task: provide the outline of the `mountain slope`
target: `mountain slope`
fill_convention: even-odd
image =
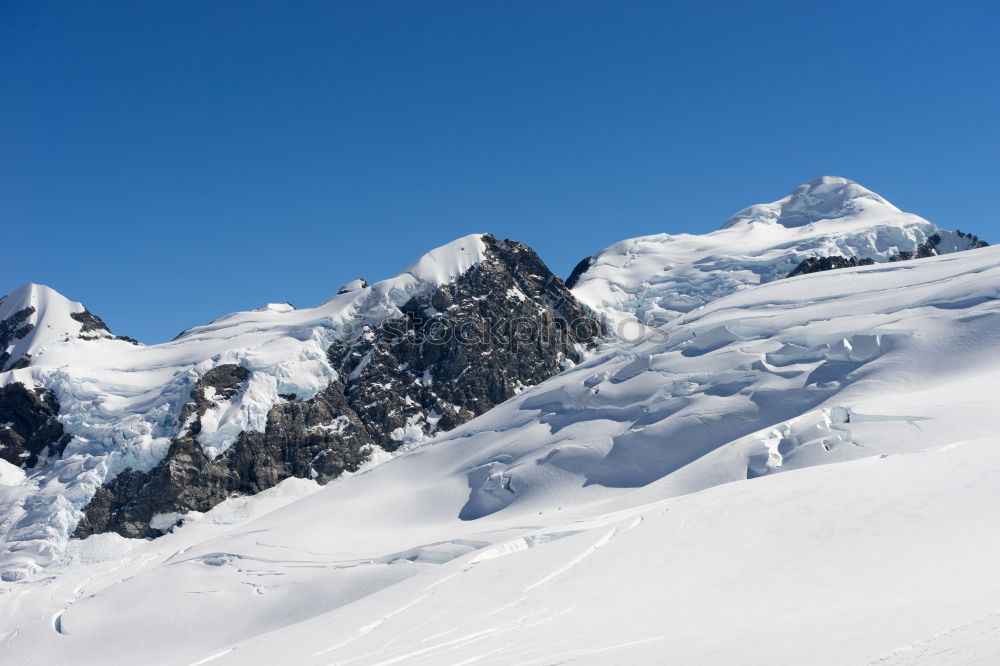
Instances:
[[[27,366],[31,357],[55,343],[73,338],[97,339],[113,337],[104,322],[90,312],[80,303],[71,302],[56,291],[42,285],[27,284],[0,299],[0,371]]]
[[[471,422],[318,490],[297,479],[254,497],[231,500],[150,543],[104,534],[73,542],[66,560],[5,590],[2,649],[17,663],[342,663],[512,663],[659,661],[666,657],[698,663],[832,663],[897,662],[952,631],[980,630],[966,653],[989,653],[1000,644],[988,628],[997,611],[995,477],[1000,468],[994,412],[1000,401],[1000,247],[919,260],[806,275],[740,291],[662,326],[661,338],[632,345],[611,341],[577,366],[525,391]]]
[[[655,325],[742,289],[784,278],[804,261],[816,257],[840,257],[879,262],[955,252],[984,245],[977,237],[943,229],[915,215],[903,212],[878,195],[846,178],[823,177],[802,185],[775,203],[750,206],[735,214],[718,231],[705,235],[655,235],[621,241],[580,263],[567,281],[577,299],[607,316],[611,324],[624,331],[625,322],[634,321]]]
[[[996,407],[1000,402],[1000,248],[971,249],[979,240],[911,216],[849,180],[825,178],[804,185],[779,202],[744,209],[714,234],[625,240],[576,271],[574,293],[617,326],[635,316],[655,323],[638,342],[604,334],[588,311],[528,247],[486,235],[468,236],[433,252],[398,277],[369,286],[357,280],[317,309],[274,304],[186,331],[173,342],[148,348],[76,328],[60,315],[52,339],[33,338],[28,300],[18,295],[5,309],[12,339],[32,341],[0,379],[0,566],[0,654],[17,663],[528,663],[621,661],[864,662],[906,663],[942,646],[974,656],[998,649],[995,529]]]
[[[256,493],[291,475],[327,481],[358,466],[378,449],[389,451],[464,422],[578,359],[580,350],[602,331],[528,247],[486,235],[471,235],[434,250],[393,279],[345,290],[316,308],[297,310],[286,304],[231,315],[186,331],[169,343],[146,347],[111,338],[92,339],[60,334],[46,346],[34,346],[29,365],[0,374],[0,383],[17,393],[18,401],[0,402],[0,424],[41,390],[48,412],[36,407],[33,420],[51,426],[52,436],[37,444],[23,481],[0,492],[6,553],[0,554],[0,569],[13,579],[61,555],[68,538],[112,530],[131,536],[157,536],[182,512],[206,510],[235,493]],[[521,341],[510,327],[513,322],[527,322],[551,335]],[[462,338],[457,325],[474,319],[492,334],[481,339]],[[467,378],[459,391],[452,384],[459,375]],[[589,321],[589,326],[566,326],[566,322]]]

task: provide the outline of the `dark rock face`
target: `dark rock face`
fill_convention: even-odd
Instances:
[[[580,261],[573,269],[571,273],[565,282],[565,286],[569,289],[574,288],[580,278],[593,264],[595,260],[595,257],[591,256]]]
[[[486,259],[454,282],[401,306],[403,317],[374,326],[359,327],[345,340],[331,345],[328,358],[341,377],[316,396],[304,402],[289,394],[271,409],[264,432],[243,432],[232,446],[214,460],[208,458],[196,438],[201,428],[200,420],[215,400],[228,400],[243,390],[249,371],[236,365],[217,366],[201,378],[179,418],[184,431],[174,440],[164,460],[148,473],[127,470],[95,494],[73,536],[81,537],[112,530],[129,537],[152,537],[163,533],[149,525],[155,514],[207,510],[230,496],[257,493],[291,476],[317,479],[321,484],[359,467],[376,445],[391,451],[410,439],[417,439],[458,426],[516,394],[522,388],[542,381],[559,372],[567,361],[578,361],[580,350],[605,332],[527,245],[485,236]]]
[[[836,255],[828,257],[810,257],[804,260],[792,271],[786,277],[823,271],[857,266],[870,265],[875,262],[870,259],[859,259],[853,256],[849,258],[843,256]],[[888,258],[889,263],[936,256],[939,254],[938,248],[942,241],[941,235],[935,233],[928,237],[926,241],[918,245],[915,251],[899,251]],[[960,249],[975,249],[989,246],[986,242],[971,234],[966,234],[961,231],[956,231],[957,235],[966,241],[967,247]]]
[[[809,257],[801,262],[794,270],[789,273],[786,277],[793,277],[799,275],[843,268],[870,265],[874,264],[874,261],[870,259],[859,259],[854,256],[849,258],[839,255],[835,255],[828,257]]]
[[[966,234],[960,230],[956,230],[957,235],[961,238],[966,239],[968,245],[968,249],[976,249],[990,246],[986,241],[982,240],[974,234]]]
[[[47,449],[47,455],[61,455],[71,437],[64,433],[63,426],[58,420],[59,404],[52,393],[43,389],[30,390],[21,383],[13,383],[0,388],[0,458],[20,467],[30,468],[36,464],[41,453]]]
[[[915,251],[901,251],[890,256],[888,262],[893,262],[906,261],[918,258],[925,258],[939,255],[937,248],[940,244],[942,239],[939,234],[934,233],[925,242],[918,245]],[[968,249],[972,249],[971,243]]]
[[[85,309],[82,313],[71,313],[70,317],[82,324],[81,330],[81,334],[92,333],[90,332],[101,331],[110,333],[109,329],[102,319]]]
[[[521,388],[538,383],[562,371],[564,362],[579,360],[578,345],[591,344],[604,330],[530,248],[520,243],[485,237],[488,258],[452,284],[441,286],[433,294],[407,302],[401,309],[407,318],[390,321],[377,328],[366,327],[348,341],[333,345],[329,352],[332,365],[346,377],[346,400],[365,424],[374,442],[389,451],[399,447],[407,430],[425,435],[458,426],[515,395]]]
[[[248,374],[243,367],[228,365],[215,368],[192,391],[193,402],[185,406],[185,415],[194,419],[184,434],[174,440],[164,460],[148,473],[126,470],[96,492],[74,534],[77,538],[111,530],[128,537],[156,537],[164,532],[149,525],[155,514],[208,510],[228,497],[258,493],[291,476],[313,478],[322,483],[335,478],[345,471],[356,470],[369,452],[370,441],[363,426],[344,401],[342,386],[337,381],[309,402],[276,404],[269,413],[265,433],[244,432],[232,446],[214,460],[206,456],[196,437],[201,428],[200,419],[210,404],[205,397],[205,388],[214,386],[232,396],[240,389]]]
[[[937,246],[941,243],[941,239],[940,235],[935,233],[928,238],[924,243],[918,245],[916,253],[916,258],[924,258],[938,255]]]
[[[243,367],[231,364],[227,364],[212,368],[203,375],[191,393],[192,402],[187,403],[182,410],[180,418],[181,424],[187,423],[194,415],[194,420],[189,428],[190,434],[197,435],[201,429],[200,419],[216,402],[207,397],[207,389],[212,388],[216,397],[223,401],[227,401],[233,398],[239,391],[243,384],[249,376],[249,372]]]
[[[110,329],[102,319],[96,315],[85,309],[83,312],[70,314],[71,318],[81,323],[80,337],[86,339],[92,339],[103,336],[94,335],[94,333],[111,333]],[[135,345],[141,344],[135,339],[128,336],[118,335],[114,335],[113,339],[128,342]]]
[[[35,312],[35,307],[29,306],[18,311],[6,319],[0,322],[0,372],[11,369],[6,367],[12,355],[5,349],[16,339],[22,339],[30,333],[34,328],[33,324],[27,323],[27,319]]]
[[[925,242],[917,246],[915,252],[903,251],[899,252],[889,257],[889,262],[907,261],[913,259],[923,258],[940,255],[938,248],[942,241],[939,234],[935,233],[929,237]],[[955,233],[965,241],[965,247],[959,247],[957,251],[976,249],[989,246],[987,242],[981,240],[976,236],[972,234],[966,234],[959,230]]]

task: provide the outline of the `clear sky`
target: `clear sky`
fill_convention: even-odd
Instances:
[[[661,232],[707,233],[743,206],[778,199],[800,183],[821,175],[847,176],[946,228],[960,228],[1000,242],[1000,4],[995,0],[864,2],[399,1],[391,2],[120,1],[46,2],[8,0],[0,5],[0,294],[29,281],[48,284],[102,316],[115,332],[155,343],[223,314],[278,301],[315,306],[352,278],[380,279],[397,273],[428,249],[468,233],[484,231],[527,242],[563,277],[582,258],[622,238]]]

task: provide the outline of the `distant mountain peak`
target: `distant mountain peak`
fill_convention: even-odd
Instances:
[[[857,214],[866,208],[879,207],[893,213],[900,213],[899,209],[878,194],[847,178],[832,176],[822,176],[798,186],[785,197],[772,203],[752,205],[741,210],[728,219],[722,228],[727,229],[742,223],[753,223],[776,224],[789,228],[801,227],[823,220],[837,219]]]
[[[35,306],[49,299],[54,299],[69,302],[59,292],[45,285],[33,283],[27,283],[0,298],[0,316],[7,314],[9,310],[15,310]]]
[[[825,176],[801,184],[777,202],[750,206],[733,215],[720,230],[706,234],[659,234],[623,240],[582,261],[567,280],[578,299],[613,323],[637,319],[641,322],[663,322],[735,292],[786,277],[801,266],[855,266],[933,256],[982,247],[986,243],[973,235],[943,229],[919,216],[904,212],[876,193],[845,177]]]
[[[28,283],[0,298],[0,371],[24,366],[37,351],[59,340],[77,336],[96,337],[113,337],[102,320],[88,311],[82,303],[73,302],[52,288],[40,284]]]

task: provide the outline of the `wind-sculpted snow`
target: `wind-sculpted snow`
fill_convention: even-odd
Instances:
[[[459,515],[470,520],[523,503],[525,512],[561,487],[576,495],[602,497],[608,488],[631,488],[660,481],[687,493],[715,484],[803,466],[908,450],[906,439],[920,441],[945,435],[928,415],[907,411],[885,415],[855,407],[855,397],[879,394],[888,385],[911,390],[969,372],[1000,344],[1000,252],[989,249],[921,261],[921,265],[872,266],[837,275],[823,274],[795,278],[734,294],[672,321],[656,332],[668,341],[610,345],[591,359],[436,441],[478,453],[465,472],[470,494]]]
[[[313,482],[290,478],[271,490],[183,514],[167,503],[141,515],[142,524],[169,534],[149,542],[108,534],[67,540],[95,489],[123,469],[152,469],[188,420],[191,447],[213,454],[238,451],[236,436],[265,428],[268,412],[367,373],[382,379],[348,397],[374,413],[410,399],[401,384],[424,386],[428,372],[413,369],[394,338],[369,336],[380,352],[336,344],[359,324],[375,324],[404,314],[434,316],[449,302],[414,301],[484,261],[483,237],[469,236],[429,254],[399,277],[370,286],[358,279],[317,309],[274,304],[186,331],[170,343],[145,348],[113,337],[76,303],[41,338],[24,297],[1,303],[19,366],[1,375],[3,384],[45,388],[59,405],[58,420],[72,438],[64,451],[26,471],[0,460],[0,530],[8,544],[0,602],[0,656],[14,663],[515,663],[661,661],[664,654],[692,663],[906,662],[906,653],[931,651],[936,636],[987,635],[997,612],[995,487],[1000,370],[1000,253],[956,232],[943,231],[848,180],[825,178],[804,185],[780,202],[747,208],[709,236],[656,236],[620,242],[581,266],[573,292],[619,327],[633,317],[650,324],[639,343],[619,334],[552,379],[501,395],[490,411],[442,435],[415,427],[445,414],[439,410],[381,433],[399,447],[318,489]],[[877,264],[783,278],[808,257],[871,258]],[[340,416],[308,428],[340,433],[349,423]],[[922,247],[944,256],[887,264]],[[504,283],[504,299],[544,306]],[[338,376],[331,363],[331,348],[352,360]],[[463,391],[461,362],[450,376]]]
[[[154,541],[129,541],[111,533],[73,542],[66,557],[41,574],[5,586],[0,602],[0,655],[14,663],[411,664],[450,663],[661,662],[665,655],[684,663],[908,663],[905,655],[929,653],[936,637],[975,636],[969,655],[995,653],[1000,543],[995,481],[1000,470],[996,412],[1000,397],[1000,247],[926,259],[806,275],[738,291],[657,328],[658,338],[637,343],[609,342],[579,364],[450,432],[317,489],[295,479],[255,497],[230,500]]]
[[[0,374],[0,383],[46,388],[58,400],[60,421],[72,438],[61,457],[41,461],[42,468],[19,484],[0,487],[0,535],[4,543],[0,557],[0,570],[11,578],[59,556],[94,491],[125,468],[148,471],[164,457],[172,437],[178,435],[178,418],[199,378],[216,366],[231,364],[247,369],[249,375],[243,390],[215,403],[202,420],[198,441],[210,456],[218,455],[234,442],[242,431],[263,431],[271,407],[289,394],[307,400],[338,378],[327,357],[328,347],[357,327],[400,316],[399,306],[465,273],[482,260],[485,247],[479,235],[469,235],[430,252],[398,276],[335,296],[318,307],[298,310],[284,304],[229,315],[184,332],[173,341],[153,346],[136,345],[100,330],[91,332],[74,315],[86,311],[45,286],[28,285],[0,301],[0,314],[8,315],[31,305],[46,318],[39,322],[35,313],[26,322],[36,327],[14,343],[15,354],[30,354],[29,366]]]
[[[918,248],[937,235],[934,253],[945,254],[979,246],[976,237],[942,229],[922,218],[899,210],[880,196],[845,178],[825,177],[804,184],[778,202],[748,207],[730,218],[720,230],[707,235],[661,234],[620,241],[597,254],[571,284],[575,297],[596,310],[607,315],[612,326],[627,338],[630,332],[625,322],[634,321],[655,325],[742,289],[784,278],[804,260],[815,257],[843,256],[880,262],[918,253]]]

